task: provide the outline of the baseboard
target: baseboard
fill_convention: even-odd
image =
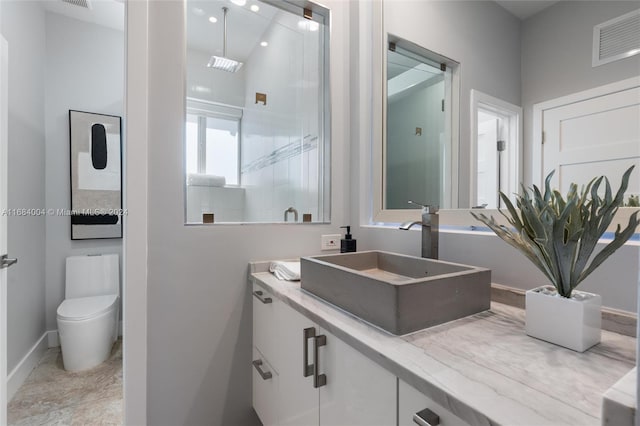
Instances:
[[[40,360],[44,355],[48,348],[48,335],[51,333],[47,331],[41,337],[8,375],[7,380],[7,401],[11,401],[12,398],[25,381],[31,372],[37,365]]]
[[[636,337],[636,330],[637,316],[633,313],[606,307],[602,307],[602,329],[613,332],[632,337]],[[492,292],[491,296],[493,301],[525,309],[525,290],[502,285],[498,284],[492,283]]]
[[[60,346],[60,342],[59,337],[57,330],[51,330],[49,331],[48,332],[48,347],[51,348],[58,347]]]

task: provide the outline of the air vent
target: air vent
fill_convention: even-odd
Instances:
[[[69,4],[87,9],[91,9],[91,5],[90,0],[61,0],[61,1]]]
[[[640,53],[640,9],[637,10],[595,26],[593,38],[593,53],[592,66],[594,67],[632,56]]]

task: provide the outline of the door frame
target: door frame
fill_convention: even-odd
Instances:
[[[123,149],[124,208],[129,212],[124,219],[123,254],[123,362],[124,425],[147,425],[147,299],[148,187],[148,118],[151,107],[148,103],[149,81],[149,0],[143,1],[126,1],[125,6],[125,38],[126,42],[125,63],[125,117],[124,125],[125,143]]]
[[[545,111],[556,108],[600,97],[631,89],[640,87],[640,76],[638,76],[574,93],[550,100],[539,103],[533,105],[533,113],[532,158],[531,164],[532,176],[532,183],[541,187],[543,184],[543,166],[542,162],[543,154],[543,116]]]
[[[8,42],[0,33],[0,209],[7,209],[8,185],[8,134],[7,130],[8,122],[8,99],[7,95],[8,85]],[[0,269],[0,424],[7,424],[7,299],[7,269]],[[5,254],[7,246],[7,215],[2,215],[0,227],[0,254]]]
[[[478,125],[477,116],[478,110],[481,105],[485,105],[491,108],[507,113],[511,116],[515,117],[517,122],[515,152],[513,155],[516,159],[515,169],[514,173],[519,183],[522,182],[523,172],[523,118],[522,107],[510,103],[472,88],[470,95],[470,148],[469,205],[471,208],[477,204],[477,184],[476,180],[478,153],[477,147],[478,141]]]

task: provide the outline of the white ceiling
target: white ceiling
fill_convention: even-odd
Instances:
[[[66,3],[61,0],[46,0],[42,2],[47,11],[67,16],[74,19],[96,24],[118,30],[123,31],[125,22],[124,18],[125,6],[123,0],[89,0],[90,5],[90,9],[88,9]]]
[[[279,9],[261,2],[253,0],[247,0],[245,6],[239,6],[228,0],[187,0],[187,48],[211,54],[222,55],[223,27],[223,17],[222,6],[228,7],[227,17],[227,57],[245,62],[257,44],[261,42],[263,36],[273,21],[275,16],[279,14]],[[249,9],[253,5],[259,6],[259,12],[254,12]],[[208,22],[211,15],[218,19],[216,23]]]
[[[498,4],[515,16],[522,20],[525,20],[559,1],[543,0],[495,0]]]

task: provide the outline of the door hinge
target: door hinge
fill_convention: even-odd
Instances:
[[[443,99],[442,98],[441,107],[442,112],[446,111],[445,110],[445,100]]]
[[[506,150],[506,141],[502,140],[498,140],[497,143],[497,150],[498,152],[502,152]]]
[[[545,133],[546,132],[542,131],[541,142],[543,145],[545,142]]]

